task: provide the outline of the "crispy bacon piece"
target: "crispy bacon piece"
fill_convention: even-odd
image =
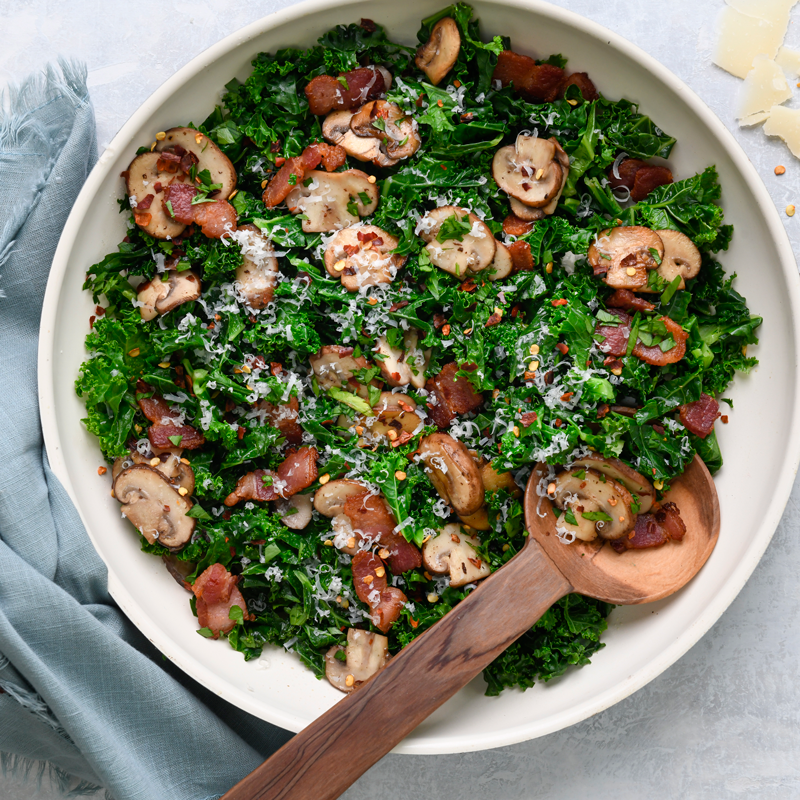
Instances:
[[[578,87],[584,100],[591,101],[599,99],[599,94],[594,84],[591,80],[586,72],[577,72],[571,74],[564,79],[561,90],[562,97],[570,85],[574,85]]]
[[[513,265],[513,273],[524,271],[530,271],[534,269],[534,264],[530,244],[524,241],[517,241],[507,246],[512,259]]]
[[[299,403],[297,397],[291,396],[287,404],[274,404],[264,401],[260,407],[266,411],[266,417],[270,424],[278,429],[289,444],[296,445],[301,444],[303,431],[298,421]]]
[[[631,291],[627,289],[617,289],[606,301],[606,306],[617,308],[621,308],[630,311],[651,311],[655,309],[655,305],[636,295]]]
[[[283,164],[278,172],[270,181],[263,194],[262,199],[267,207],[275,207],[284,201],[293,188],[302,183],[306,172],[315,169],[321,162],[327,171],[332,171],[343,165],[346,159],[346,151],[339,145],[332,146],[325,143],[317,143],[307,146],[300,156],[287,159]]]
[[[354,109],[381,95],[385,88],[383,75],[375,66],[369,66],[342,73],[337,78],[327,75],[316,76],[306,85],[304,92],[308,100],[310,113],[324,115],[335,109]]]
[[[149,209],[151,205],[154,198],[154,194],[147,194],[146,196],[137,202],[136,209],[142,211]]]
[[[672,183],[674,179],[670,170],[662,166],[652,165],[640,159],[626,158],[621,161],[617,168],[619,178],[614,173],[613,166],[609,168],[608,177],[612,189],[624,186],[630,190],[632,199],[638,202],[646,197],[651,191],[659,186]]]
[[[690,431],[701,438],[706,438],[713,430],[715,421],[719,416],[719,403],[712,397],[702,392],[699,400],[679,406],[679,414],[680,422]]]
[[[534,223],[523,220],[512,213],[507,216],[503,222],[503,231],[508,235],[521,236],[531,231],[534,227]]]
[[[309,146],[304,152],[309,151],[309,160],[314,157],[311,153],[317,153],[320,159],[315,166],[321,163],[326,171],[331,172],[339,168],[345,163],[347,154],[345,149],[339,145],[332,145],[325,143],[316,143]]]
[[[226,233],[236,230],[237,222],[236,212],[232,205],[225,200],[219,200],[208,203],[202,203],[194,206],[194,220],[200,227],[203,234],[209,238],[219,239]]]
[[[629,536],[611,541],[612,547],[620,553],[630,549],[642,549],[660,546],[670,541],[681,541],[686,532],[686,527],[680,515],[679,509],[675,503],[667,502],[657,511],[653,513],[641,514],[637,516],[634,529]]]
[[[160,424],[156,423],[149,427],[148,436],[151,446],[163,449],[178,447],[191,450],[201,447],[205,442],[205,436],[191,425]],[[178,443],[173,442],[170,437],[181,437]]]
[[[602,341],[598,343],[598,349],[602,352],[616,357],[626,355],[627,351],[628,341],[630,335],[632,318],[627,314],[620,310],[612,308],[609,313],[614,314],[620,321],[619,325],[610,325],[598,324],[595,329],[595,334],[601,336],[605,337]]]
[[[443,367],[439,374],[427,381],[425,387],[435,398],[435,402],[428,403],[429,413],[432,420],[439,428],[447,428],[456,416],[472,411],[484,404],[483,396],[475,391],[469,379],[465,376],[455,377],[458,370],[473,371],[477,369],[477,364],[464,364],[460,366],[456,362],[451,362]]]
[[[286,457],[274,473],[268,470],[259,469],[248,473],[239,479],[234,491],[224,501],[226,506],[232,507],[242,500],[272,501],[281,498],[288,498],[308,487],[317,479],[318,471],[316,463],[318,456],[317,450],[312,447],[304,447]],[[264,481],[264,477],[271,477],[272,481],[267,485]]]
[[[360,551],[353,557],[352,566],[354,587],[360,600],[366,604],[372,609],[371,618],[374,625],[385,634],[402,613],[403,604],[408,600],[402,591],[393,587],[388,587],[382,560],[376,554],[366,551]]]
[[[196,598],[196,607],[199,625],[203,628],[209,628],[213,634],[213,638],[217,639],[221,633],[229,633],[233,628],[236,622],[229,617],[230,609],[235,605],[241,608],[244,618],[250,620],[255,618],[248,613],[245,601],[237,586],[240,577],[231,575],[221,563],[215,563],[208,567],[196,580],[192,588]]]
[[[161,396],[156,393],[154,388],[143,381],[137,381],[136,390],[137,394],[151,394],[151,397],[137,397],[137,402],[144,416],[152,423],[162,423],[166,420],[170,420],[175,418],[179,415],[170,408],[168,404]]]
[[[156,166],[158,172],[177,173],[180,168],[181,156],[175,153],[167,151],[164,151],[160,153]]]
[[[520,420],[523,426],[523,427],[527,428],[532,424],[538,419],[538,414],[535,412],[525,412],[520,415]]]
[[[180,165],[181,169],[185,174],[189,175],[193,166],[199,163],[199,158],[193,151],[185,151],[181,156]]]
[[[537,64],[534,59],[511,51],[502,51],[499,56],[497,65],[493,73],[493,80],[499,80],[504,87],[513,82],[515,91],[525,99],[534,102],[552,102],[558,97],[565,75],[563,69],[549,64]]]
[[[667,317],[659,317],[676,343],[675,346],[665,352],[658,345],[648,346],[644,345],[638,340],[633,350],[634,355],[647,363],[660,366],[680,361],[685,353],[688,335],[681,326]]]
[[[193,222],[195,218],[195,211],[197,207],[191,204],[192,199],[196,196],[197,191],[196,187],[190,184],[176,182],[167,186],[164,192],[164,197],[162,201],[165,211],[169,215],[169,207],[166,205],[168,201],[172,208],[172,217],[177,221],[184,224],[189,224]]]

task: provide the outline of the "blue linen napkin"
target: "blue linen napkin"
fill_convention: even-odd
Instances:
[[[291,735],[230,706],[175,669],[141,636],[108,596],[106,569],[91,544],[74,507],[46,461],[39,418],[36,371],[39,318],[50,265],[65,219],[96,158],[96,134],[83,65],[63,63],[11,90],[0,101],[0,557],[0,747],[5,763],[24,768],[42,759],[83,780],[82,790],[103,786],[115,800],[208,800],[221,795],[287,740]]]

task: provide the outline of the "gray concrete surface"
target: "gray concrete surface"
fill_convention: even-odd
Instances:
[[[800,563],[800,488],[797,484],[774,540],[748,584],[723,617],[685,657],[637,694],[587,721],[541,739],[496,750],[449,756],[389,756],[373,768],[345,796],[346,800],[417,800],[454,800],[473,795],[504,800],[592,798],[596,800],[738,799],[788,800],[800,796],[800,692],[797,687],[800,640],[796,609],[800,596],[796,564]],[[28,73],[59,53],[87,60],[101,143],[107,143],[129,115],[169,74],[219,38],[291,2],[287,0],[192,0],[138,0],[135,18],[159,20],[174,12],[182,19],[179,38],[157,25],[135,30],[131,5],[121,0],[0,0],[0,84]],[[739,82],[710,63],[715,21],[723,0],[666,0],[658,4],[636,0],[560,0],[558,4],[611,28],[652,54],[695,89],[734,133],[758,169],[779,209],[800,199],[797,182],[798,166],[782,145],[757,131],[739,131],[733,118]],[[47,800],[64,795],[56,782],[0,775],[0,800]],[[796,253],[800,248],[800,215],[784,220]],[[786,43],[800,48],[800,8],[795,10]],[[771,171],[779,163],[787,164],[787,175],[778,180]]]

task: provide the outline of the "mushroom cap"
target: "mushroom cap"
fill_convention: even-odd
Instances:
[[[491,463],[484,463],[480,467],[482,481],[487,492],[494,492],[504,490],[516,497],[521,496],[522,492],[509,471],[498,473],[494,468]]]
[[[649,271],[657,269],[664,256],[664,245],[659,235],[651,229],[641,226],[626,226],[602,230],[589,248],[587,257],[596,275],[605,272],[604,283],[613,288],[621,288],[638,291],[647,286]]]
[[[363,356],[356,357],[352,355],[354,348],[337,345],[325,345],[313,356],[309,360],[313,371],[317,378],[319,387],[325,391],[331,388],[337,388],[354,378],[355,371],[366,368],[369,364]]]
[[[177,127],[165,131],[165,138],[157,143],[155,150],[158,153],[178,145],[198,156],[197,172],[208,170],[211,176],[211,183],[221,183],[222,187],[219,191],[218,199],[227,200],[236,187],[237,177],[233,164],[214,142],[204,134],[194,129],[182,127]]]
[[[545,139],[520,133],[515,144],[502,147],[496,152],[492,162],[492,172],[497,185],[509,195],[530,207],[545,207],[560,193],[564,180],[564,170],[556,152],[556,142],[555,138]]]
[[[566,511],[564,511],[558,516],[556,524],[556,530],[558,534],[567,533],[572,533],[576,539],[583,541],[594,541],[598,536],[595,522],[582,516],[582,512],[596,512],[601,510],[599,505],[592,500],[582,499],[573,504],[579,508],[574,508],[573,514],[577,524],[575,525],[566,520]]]
[[[276,510],[280,516],[282,523],[287,527],[293,530],[302,530],[308,525],[312,517],[312,498],[308,495],[295,494],[287,500],[283,499],[276,501]]]
[[[336,479],[328,482],[315,492],[313,503],[315,509],[325,517],[332,518],[343,514],[346,501],[348,497],[363,494],[367,489],[366,485],[358,481],[347,479]]]
[[[368,175],[360,170],[351,169],[343,172],[328,172],[313,170],[306,173],[304,181],[290,192],[286,199],[287,207],[292,214],[303,213],[307,218],[302,221],[303,232],[331,232],[357,223],[362,218],[371,215],[377,207],[379,199],[379,191],[376,183],[370,183]],[[349,212],[347,206],[355,202],[357,217]]]
[[[358,688],[387,664],[391,658],[388,651],[388,639],[383,635],[363,630],[350,628],[347,634],[347,646],[336,645],[328,650],[325,656],[325,664],[326,676],[331,685],[343,692],[349,693]],[[346,653],[346,660],[342,661],[335,655],[341,652]],[[347,679],[349,675],[353,679],[348,686]]]
[[[603,513],[610,517],[610,521],[596,521],[595,528],[601,538],[611,540],[621,538],[635,526],[635,516],[631,511],[632,497],[623,485],[612,478],[606,477],[592,469],[581,470],[573,468],[558,475],[555,479],[555,491],[551,497],[556,506],[563,509],[569,506],[573,507],[585,500],[594,501]]]
[[[427,42],[418,48],[415,60],[416,66],[425,73],[431,83],[435,86],[444,78],[457,61],[461,43],[460,33],[456,22],[450,17],[445,17],[437,22],[434,26]]]
[[[144,305],[139,308],[142,320],[149,321],[158,315],[167,313],[183,303],[193,301],[199,298],[201,293],[201,283],[199,278],[194,272],[188,270],[180,272],[170,270],[167,282],[158,277],[140,285],[137,291],[137,300]]]
[[[416,388],[423,388],[425,383],[425,373],[431,350],[423,351],[418,347],[419,331],[413,327],[403,333],[403,349],[391,347],[385,334],[378,338],[375,352],[384,357],[377,360],[383,378],[390,386],[399,387],[410,384]]]
[[[380,167],[387,167],[394,166],[399,161],[389,157],[382,148],[380,140],[355,134],[350,127],[350,122],[355,112],[348,110],[338,110],[330,113],[325,119],[322,125],[322,133],[324,138],[333,144],[342,146],[348,155],[364,162],[371,162]]]
[[[173,173],[157,171],[159,156],[157,152],[148,152],[137,156],[133,159],[127,170],[126,189],[129,196],[141,201],[149,194],[153,194],[154,198],[149,208],[141,214],[134,215],[140,220],[150,216],[146,224],[137,223],[142,230],[157,239],[171,239],[180,235],[186,226],[170,217],[163,205],[162,198],[155,194],[154,184],[160,183],[165,187],[176,177]]]
[[[426,570],[436,574],[450,574],[450,586],[459,587],[488,577],[491,573],[491,569],[478,555],[477,550],[480,546],[480,541],[475,537],[464,533],[461,525],[452,523],[447,525],[435,536],[427,540],[422,548],[422,560]]]
[[[165,476],[175,489],[186,488],[186,496],[193,494],[195,486],[195,477],[192,467],[181,459],[180,455],[182,451],[177,448],[173,451],[167,450],[157,454],[153,453],[148,457],[141,454],[134,447],[128,456],[117,458],[112,467],[112,481],[116,480],[117,476],[125,469],[136,464],[145,464],[155,468]],[[158,459],[158,465],[152,462]]]
[[[655,231],[663,242],[664,250],[662,261],[657,270],[660,277],[670,283],[680,275],[681,279],[677,290],[685,290],[685,279],[695,278],[701,269],[702,259],[700,252],[690,238],[681,232],[669,229]]]
[[[496,250],[494,258],[487,271],[487,276],[490,281],[495,281],[502,280],[509,276],[513,269],[513,260],[510,251],[503,243],[496,241]]]
[[[191,501],[179,494],[160,471],[146,465],[134,465],[122,471],[114,482],[114,495],[122,505],[122,513],[140,532],[150,544],[157,542],[172,550],[181,549],[189,540],[195,528],[195,519],[185,516],[192,506]]]
[[[639,498],[639,513],[648,513],[655,501],[655,489],[647,478],[618,458],[606,458],[596,455],[589,455],[574,461],[571,465],[572,469],[586,468],[595,470],[619,482]]]
[[[324,255],[324,261],[327,272],[334,278],[340,278],[342,285],[347,291],[356,292],[362,288],[385,283],[391,283],[397,272],[405,263],[406,256],[391,255],[391,251],[397,248],[398,242],[396,238],[377,226],[358,223],[337,231],[330,240]]]
[[[542,208],[533,208],[526,205],[513,196],[509,196],[510,209],[513,214],[523,220],[530,222],[537,221],[545,217],[547,212]]]
[[[426,249],[431,261],[434,265],[455,276],[463,279],[469,273],[477,273],[487,268],[493,261],[496,251],[496,241],[490,229],[475,215],[465,209],[454,206],[442,206],[428,212],[424,219],[420,235],[427,242]],[[466,217],[471,227],[469,232],[465,233],[460,241],[456,239],[449,239],[439,242],[437,238],[440,229],[445,220],[455,215],[462,222]]]
[[[486,531],[492,529],[486,506],[482,506],[477,512],[467,515],[459,515],[459,518],[464,525],[472,529],[479,531]]]
[[[235,278],[238,289],[252,308],[259,309],[264,308],[273,298],[279,274],[279,267],[272,241],[258,228],[250,223],[238,228],[238,232],[244,231],[248,234],[246,245],[242,248],[243,262],[237,269]]]
[[[395,104],[384,100],[374,100],[365,104],[353,114],[350,123],[351,131],[360,137],[368,137],[378,139],[382,144],[388,157],[396,162],[411,156],[419,149],[421,142],[415,120]],[[383,120],[380,129],[375,123],[379,120]]]
[[[423,420],[416,411],[417,407],[416,402],[409,396],[404,394],[388,392],[382,392],[378,401],[373,408],[375,417],[361,420],[361,424],[367,429],[364,435],[364,442],[371,442],[385,438],[395,438],[390,431],[398,435],[403,432],[413,434],[419,430]]]
[[[439,494],[460,516],[473,514],[483,506],[485,497],[484,487],[478,467],[464,444],[447,434],[436,433],[423,438],[420,442],[419,453],[420,460],[426,465],[426,473]]]

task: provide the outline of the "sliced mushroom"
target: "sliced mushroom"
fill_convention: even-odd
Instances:
[[[492,527],[488,516],[488,512],[486,506],[482,506],[477,512],[469,515],[459,515],[459,518],[465,526],[478,531],[484,531],[491,530]]]
[[[158,470],[168,479],[173,487],[179,490],[183,488],[186,492],[179,492],[184,496],[193,494],[195,486],[195,479],[192,467],[180,457],[181,450],[176,448],[172,451],[163,451],[157,454],[153,452],[149,457],[141,454],[136,449],[132,449],[129,455],[125,457],[120,457],[116,459],[112,468],[112,480],[116,480],[117,476],[125,469],[136,464],[146,464]]]
[[[159,276],[139,286],[137,294],[137,301],[142,304],[139,308],[142,319],[146,321],[152,320],[158,315],[167,313],[183,303],[193,301],[200,297],[201,291],[201,283],[199,278],[194,272],[188,271],[179,272],[171,271],[167,281],[162,281]]]
[[[399,160],[389,157],[381,146],[381,140],[370,137],[362,137],[352,131],[350,125],[354,112],[347,110],[338,110],[330,113],[323,122],[322,129],[323,137],[333,144],[343,147],[347,154],[361,161],[371,162],[380,167],[388,167],[396,165]]]
[[[272,241],[258,228],[250,223],[238,228],[237,233],[243,231],[247,233],[246,241],[242,247],[243,263],[236,270],[236,286],[251,307],[257,309],[263,308],[272,301],[279,274],[279,267]]]
[[[114,481],[114,494],[122,505],[122,513],[140,532],[150,544],[158,543],[172,550],[178,550],[188,542],[194,530],[196,519],[186,516],[192,505],[191,501],[177,492],[162,473],[148,465],[134,465],[122,471]]]
[[[573,469],[558,474],[554,482],[554,491],[550,498],[558,508],[564,509],[571,507],[577,519],[576,504],[581,505],[584,500],[593,501],[609,519],[595,521],[595,531],[601,538],[611,540],[620,538],[634,528],[635,516],[631,511],[632,497],[623,485],[612,478],[604,476],[592,469]]]
[[[356,224],[336,232],[329,242],[324,255],[324,261],[327,272],[334,278],[340,278],[342,285],[347,291],[356,292],[362,288],[385,283],[391,283],[398,271],[405,263],[407,257],[394,255],[390,252],[398,247],[398,242],[396,238],[377,226],[360,224]]]
[[[165,188],[175,176],[170,172],[159,172],[157,165],[160,156],[154,152],[147,152],[135,157],[127,169],[126,190],[132,202],[141,203],[151,194],[149,207],[137,211],[137,206],[133,206],[135,221],[147,234],[159,239],[171,239],[180,235],[186,226],[170,217],[163,205],[163,197],[159,197],[155,190],[155,186],[158,182]]]
[[[355,112],[350,122],[351,131],[361,137],[377,138],[382,144],[388,157],[396,161],[408,158],[419,149],[421,142],[416,121],[398,106],[385,100],[374,100],[367,103]]]
[[[195,571],[197,565],[196,562],[182,560],[174,555],[162,555],[162,560],[168,572],[178,584],[191,593],[193,589],[186,579],[189,575]]]
[[[336,645],[328,650],[325,656],[326,677],[333,686],[343,692],[349,693],[360,687],[367,680],[382,669],[391,659],[388,650],[388,639],[383,635],[358,629],[349,628],[347,635],[347,646]],[[346,654],[344,661],[337,657],[338,652]]]
[[[501,148],[496,152],[492,162],[492,172],[497,185],[510,196],[527,206],[538,208],[542,207],[545,213],[551,213],[546,208],[560,193],[565,180],[564,174],[568,167],[564,167],[557,151],[560,146],[555,138],[545,139],[521,133],[517,138],[515,145],[509,145]]]
[[[547,205],[542,208],[546,215],[551,215],[556,211],[559,200],[568,179],[570,164],[569,157],[557,141],[553,140],[555,144],[556,157],[562,169],[562,178],[560,186],[556,194]]]
[[[546,215],[543,208],[533,208],[526,205],[513,196],[509,196],[509,200],[511,212],[516,216],[525,221],[531,222],[543,219]]]
[[[420,460],[425,464],[427,474],[440,496],[460,515],[469,515],[478,511],[484,503],[485,493],[480,473],[466,446],[448,434],[436,433],[423,438],[420,443],[419,452]]]
[[[661,264],[657,268],[658,275],[670,284],[679,275],[681,279],[677,290],[685,290],[685,279],[694,278],[700,271],[702,259],[700,252],[690,238],[679,231],[666,229],[654,231],[662,240],[664,247],[664,252]],[[640,291],[658,291],[644,286]]]
[[[521,496],[522,492],[509,471],[499,473],[493,468],[492,463],[484,464],[480,467],[481,477],[484,487],[487,492],[496,492],[502,490],[509,492],[512,496],[517,497]]]
[[[343,172],[328,173],[323,171],[313,170],[306,173],[304,181],[290,192],[286,199],[288,210],[294,214],[303,213],[307,218],[302,221],[303,232],[330,232],[355,224],[375,211],[379,200],[379,191],[376,184],[369,181],[367,174],[359,170],[351,169]],[[355,215],[348,210],[348,206],[356,211]]]
[[[405,386],[409,384],[419,389],[423,388],[425,383],[425,372],[430,356],[431,350],[423,351],[418,347],[419,331],[414,328],[409,328],[403,335],[403,349],[391,347],[385,334],[378,338],[375,353],[383,358],[376,358],[384,379],[390,386],[397,387]]]
[[[368,489],[362,482],[346,479],[337,479],[327,483],[316,492],[313,502],[315,509],[325,517],[332,518],[344,514],[345,503],[348,497],[363,494]]]
[[[424,72],[433,85],[438,85],[455,64],[460,50],[461,40],[457,24],[451,17],[445,17],[436,23],[427,42],[418,48],[415,60],[416,66]]]
[[[451,587],[460,587],[487,577],[492,573],[489,565],[478,556],[477,550],[480,546],[480,541],[475,537],[465,534],[460,524],[448,524],[435,536],[426,541],[422,549],[423,565],[429,572],[437,574],[449,574]]]
[[[302,530],[308,525],[312,517],[312,498],[308,495],[295,494],[287,500],[280,500],[276,502],[276,510],[280,517],[282,523],[287,527],[293,530]]]
[[[651,229],[641,226],[625,226],[601,231],[590,247],[588,253],[588,259],[596,276],[605,273],[604,281],[609,287],[639,291],[648,285],[648,271],[657,269],[664,257],[664,245],[659,235]]]
[[[166,131],[164,138],[157,143],[155,150],[158,152],[179,150],[181,148],[194,154],[198,158],[197,173],[208,170],[210,174],[212,184],[223,184],[218,194],[218,199],[227,200],[236,187],[237,179],[236,172],[231,161],[210,138],[198,131],[190,128],[178,127]]]
[[[428,212],[422,222],[420,235],[427,242],[426,249],[431,261],[434,265],[463,280],[470,273],[475,274],[487,268],[493,261],[496,251],[496,242],[490,228],[475,215],[463,208],[452,206],[442,206]],[[460,239],[450,238],[440,241],[438,237],[441,227],[446,220],[454,216],[462,223],[469,223],[470,227],[469,231],[464,231]]]
[[[313,371],[317,378],[319,387],[324,391],[341,386],[354,378],[355,371],[367,368],[368,362],[363,356],[353,357],[354,348],[337,345],[325,345],[313,356],[309,360]]]
[[[570,466],[573,470],[582,468],[595,470],[623,484],[627,489],[638,497],[639,507],[638,513],[648,513],[655,501],[655,489],[647,478],[617,458],[605,458],[591,454],[577,460]]]
[[[496,250],[494,258],[487,271],[487,276],[490,281],[496,281],[504,279],[510,275],[513,269],[513,260],[510,252],[506,246],[500,242],[496,240]]]
[[[417,406],[415,401],[409,396],[404,394],[388,392],[382,392],[379,401],[373,406],[374,418],[364,420],[364,425],[373,438],[384,437],[396,441],[403,433],[413,434],[419,430],[423,420],[416,412]]]
[[[582,514],[589,512],[597,512],[601,510],[599,505],[593,501],[586,499],[580,499],[571,506],[576,525],[567,520],[565,510],[558,517],[556,523],[556,532],[562,535],[572,533],[576,539],[589,542],[597,539],[596,522],[586,518]]]

